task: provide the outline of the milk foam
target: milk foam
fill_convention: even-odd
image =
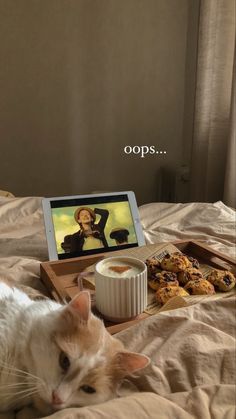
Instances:
[[[130,278],[137,275],[141,273],[143,271],[138,266],[128,261],[116,260],[111,260],[109,261],[104,261],[101,265],[99,270],[102,275],[117,278]],[[130,269],[126,270],[123,272],[117,272],[114,270],[109,268],[111,268],[112,267],[130,267]]]

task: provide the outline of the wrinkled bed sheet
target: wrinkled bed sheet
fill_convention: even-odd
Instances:
[[[191,203],[185,204],[159,203],[155,203],[144,205],[139,208],[141,220],[145,237],[147,243],[167,242],[177,240],[189,240],[189,239],[202,241],[216,250],[236,258],[235,235],[236,237],[236,212],[219,201],[215,203]]]
[[[83,418],[106,419],[168,418],[231,419],[235,418],[235,326],[236,310],[235,297],[226,295],[221,298],[210,297],[195,305],[160,313],[116,335],[124,342],[127,349],[143,352],[152,358],[152,366],[148,367],[145,375],[127,380],[121,391],[122,397],[97,406],[64,410],[48,417],[52,419],[76,419]],[[40,198],[0,198],[0,276],[17,281],[22,284],[44,291],[39,278],[40,261],[44,261],[48,258]],[[140,213],[146,239],[148,243],[171,241],[181,239],[203,239],[207,244],[220,251],[234,256],[235,248],[235,212],[220,202],[213,204],[174,204],[156,203],[140,207]],[[32,419],[36,417],[31,409],[25,409],[14,415],[0,414],[0,419]]]

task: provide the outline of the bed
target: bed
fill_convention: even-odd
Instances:
[[[169,311],[165,311],[117,334],[128,349],[143,352],[152,358],[152,365],[148,367],[145,375],[133,377],[125,381],[121,391],[121,397],[99,405],[81,408],[66,409],[48,416],[48,419],[79,419],[83,418],[106,419],[191,418],[224,418],[231,419],[235,418],[235,372],[234,368],[235,354],[235,295],[224,294],[221,298],[213,296],[203,300],[196,304]],[[32,197],[18,198],[9,196],[0,196],[0,277],[14,281],[27,289],[33,295],[48,294],[40,280],[40,263],[48,258],[40,197]],[[202,241],[214,249],[235,258],[235,211],[220,202],[211,204],[203,203],[175,204],[165,203],[152,203],[140,207],[140,215],[147,244],[152,243],[194,239]],[[26,408],[14,414],[0,414],[0,419],[32,419],[37,417],[31,408]]]

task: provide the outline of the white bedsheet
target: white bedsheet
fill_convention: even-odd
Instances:
[[[199,240],[203,241],[208,245],[213,248],[232,257],[236,257],[235,237],[236,239],[236,212],[219,201],[215,203],[187,203],[189,204],[155,203],[148,204],[140,207],[140,215],[145,237],[147,243],[167,242],[177,240]]]

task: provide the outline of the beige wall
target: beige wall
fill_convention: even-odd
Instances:
[[[135,190],[139,203],[157,200],[158,174],[161,167],[174,169],[187,160],[186,143],[190,144],[193,98],[198,5],[197,0],[21,0],[0,0],[0,152],[0,188],[10,190],[17,195],[31,195],[50,196],[86,193],[96,190]],[[154,145],[161,150],[167,150],[166,156],[149,156],[145,158],[126,156],[123,151],[124,145]]]

